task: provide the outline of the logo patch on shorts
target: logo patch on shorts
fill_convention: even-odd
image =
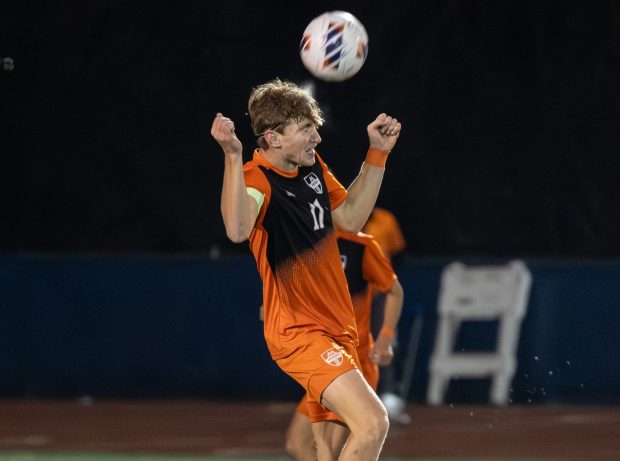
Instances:
[[[335,347],[334,347],[327,350],[320,355],[326,363],[331,366],[338,366],[342,365],[343,361],[343,354],[341,350]]]

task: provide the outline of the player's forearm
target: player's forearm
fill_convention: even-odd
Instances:
[[[225,161],[224,176],[221,200],[221,211],[223,218],[227,235],[230,240],[237,243],[247,240],[254,224],[251,218],[250,200],[252,200],[247,193],[243,173],[243,164],[240,156],[225,155]]]
[[[401,315],[404,298],[404,291],[400,282],[396,280],[387,294],[384,309],[384,315],[383,328],[386,328],[386,331],[390,331],[394,332],[396,329]]]
[[[346,231],[354,233],[360,231],[368,219],[375,205],[381,186],[385,168],[364,163],[359,175],[348,188],[348,196],[343,209],[344,226],[346,226]]]
[[[384,318],[383,325],[375,341],[374,348],[372,352],[371,360],[375,363],[382,365],[388,365],[393,360],[393,351],[391,346],[400,317],[402,309],[404,296],[403,288],[396,279],[391,288],[387,293],[384,309]]]

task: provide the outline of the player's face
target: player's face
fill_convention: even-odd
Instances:
[[[292,166],[312,166],[315,162],[315,147],[321,142],[321,138],[314,123],[310,119],[305,119],[299,122],[291,122],[285,128],[283,133],[280,137],[281,142],[282,156],[286,163]]]

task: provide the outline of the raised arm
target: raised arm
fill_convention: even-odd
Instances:
[[[401,124],[394,118],[383,113],[367,126],[370,147],[365,161],[358,176],[351,184],[348,189],[348,196],[344,203],[332,213],[333,221],[339,229],[353,233],[358,232],[366,222],[376,202],[381,185],[385,168],[385,164],[388,155],[395,145],[401,130]]]
[[[221,211],[228,238],[237,243],[247,240],[254,225],[257,217],[257,203],[247,192],[243,173],[242,144],[236,136],[234,124],[232,120],[218,113],[212,123],[211,134],[221,147],[224,153],[224,174],[221,201]]]

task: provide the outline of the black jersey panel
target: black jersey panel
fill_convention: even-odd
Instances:
[[[272,170],[260,166],[271,186],[271,198],[263,221],[263,225],[268,233],[267,258],[272,269],[276,274],[279,265],[284,261],[293,258],[310,249],[317,247],[322,240],[330,233],[333,228],[329,195],[323,176],[323,170],[319,162],[310,167],[300,167],[297,177],[291,178],[282,176]]]
[[[353,241],[341,238],[338,238],[338,244],[339,250],[350,292],[352,296],[362,292],[366,289],[368,283],[363,277],[363,270],[362,266],[364,249],[365,247],[363,244]]]

